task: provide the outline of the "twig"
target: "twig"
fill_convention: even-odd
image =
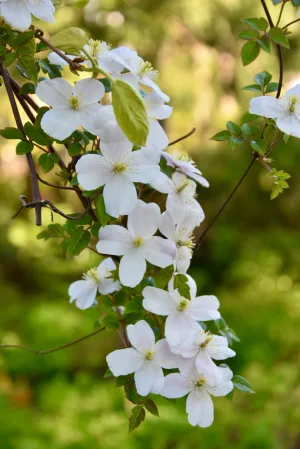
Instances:
[[[282,3],[278,19],[276,25],[276,27],[278,27],[281,20],[282,15],[286,2],[285,0]]]
[[[276,45],[278,55],[279,63],[279,80],[276,98],[279,98],[281,93],[283,82],[283,61],[282,50],[280,46],[281,45]],[[260,0],[268,20],[270,27],[270,28],[274,28],[274,24],[265,0]]]
[[[63,186],[55,185],[46,181],[40,177],[38,173],[37,172],[37,177],[40,182],[50,187],[64,190],[79,191],[81,191],[78,189],[73,187]]]
[[[40,355],[44,355],[55,352],[67,348],[87,339],[91,337],[104,330],[105,330],[105,328],[101,328],[83,337],[63,345],[49,350],[37,350],[26,346],[20,345],[1,344],[0,347],[3,348],[16,348],[26,350]]]
[[[282,30],[283,31],[293,24],[294,24],[300,21],[300,18],[296,19],[290,22],[283,27]]]
[[[42,208],[40,204],[41,198],[35,167],[31,152],[26,154],[27,163],[29,168],[31,180],[33,199],[35,203],[36,223],[37,226],[41,226],[42,222],[42,218],[41,213]],[[24,136],[24,140],[27,140],[26,134],[25,134],[22,122],[14,95],[12,87],[7,70],[4,67],[1,63],[1,70],[4,83],[10,103],[12,109],[16,124],[18,128]]]
[[[44,38],[44,34],[42,30],[38,29],[34,29],[34,26],[33,28],[35,31],[35,37],[45,44],[47,47],[51,49],[57,54],[65,61],[70,65],[73,63],[73,60],[71,59],[64,53],[51,44],[48,40]]]
[[[190,132],[179,138],[169,143],[168,146],[174,145],[175,144],[187,138],[193,134],[196,130],[196,128],[193,128]]]

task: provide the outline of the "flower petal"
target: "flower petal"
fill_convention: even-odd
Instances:
[[[106,358],[107,363],[109,368],[112,372],[114,376],[126,375],[130,374],[134,372],[140,368],[144,361],[144,355],[140,353],[136,350],[132,348],[127,348],[125,349],[117,350],[109,354]]]
[[[89,104],[81,106],[79,110],[80,119],[80,123],[82,127],[86,129],[89,133],[95,134],[95,130],[93,126],[93,117],[100,112],[103,108],[103,106],[98,103],[92,103],[94,104]]]
[[[160,159],[160,154],[157,150],[142,149],[133,152],[131,157],[132,159],[131,166],[132,164],[132,170],[130,173],[130,177],[133,182],[140,182],[146,184],[150,182],[158,176],[160,172],[160,168],[158,164]]]
[[[170,347],[176,347],[180,345],[184,339],[186,339],[191,333],[195,333],[200,327],[198,323],[184,313],[180,312],[176,312],[178,313],[169,315],[166,321],[165,334]]]
[[[53,23],[54,21],[54,15],[55,9],[51,1],[52,0],[40,0],[39,2],[35,2],[29,1],[26,2],[26,5],[29,11],[37,18],[41,20],[49,23]]]
[[[161,339],[156,343],[154,348],[155,354],[155,360],[157,364],[163,368],[168,369],[173,369],[178,367],[178,356],[177,356],[173,353],[171,351],[166,339]]]
[[[208,344],[206,348],[206,350],[210,357],[216,360],[222,360],[236,355],[234,351],[232,349],[228,348],[228,341],[225,337],[221,336],[214,335],[210,342]]]
[[[149,130],[148,136],[147,138],[146,147],[150,149],[157,149],[161,150],[165,149],[168,145],[169,144],[169,140],[165,132],[162,127],[157,120],[150,118],[149,120],[148,118]]]
[[[8,2],[0,3],[1,15],[4,19],[12,28],[16,30],[23,31],[27,30],[31,24],[31,14],[28,8],[24,4],[22,0],[9,0]]]
[[[45,113],[41,121],[41,126],[45,133],[55,139],[59,140],[63,140],[70,136],[77,128],[80,124],[80,118],[78,112],[70,109],[51,109]]]
[[[154,203],[146,203],[140,200],[138,200],[136,205],[133,211],[129,214],[128,218],[128,222],[127,226],[129,231],[133,233],[135,236],[139,236],[147,239],[155,234],[158,228],[160,217],[160,210],[158,205]]]
[[[115,174],[107,183],[104,188],[103,194],[106,208],[106,212],[113,217],[118,218],[119,216],[126,215],[130,214],[136,205],[137,199],[137,194],[136,189],[132,181],[125,176]]]
[[[218,300],[215,296],[211,295],[203,295],[192,300],[187,309],[188,315],[194,319],[200,321],[215,320],[220,318],[220,314],[218,311],[220,304]]]
[[[264,117],[276,119],[277,118],[284,114],[284,104],[282,100],[269,96],[260,96],[251,99],[250,104],[249,112],[252,114],[256,114]]]
[[[94,190],[102,186],[108,182],[112,178],[113,174],[110,166],[104,158],[103,156],[96,154],[87,154],[82,156],[79,160],[76,165],[76,170],[79,184],[86,190]]]
[[[136,286],[141,282],[144,276],[146,269],[146,262],[142,254],[137,251],[131,251],[123,256],[120,263],[119,271],[119,275],[121,283],[126,286],[134,288]]]
[[[97,244],[97,251],[101,254],[109,254],[119,256],[125,254],[132,249],[132,237],[126,228],[116,225],[109,225],[104,227],[100,228],[99,233],[99,241]]]
[[[206,391],[202,389],[203,390],[195,390],[188,395],[186,406],[186,410],[188,414],[188,422],[193,426],[199,425],[197,426],[204,428],[209,427],[213,423],[214,417],[214,408],[212,400],[210,396]]]
[[[192,299],[196,297],[197,289],[197,285],[195,281],[191,276],[186,274],[186,281],[190,289],[190,294]],[[174,289],[174,277],[173,275],[168,284],[168,288],[170,292],[173,292],[177,290],[178,289]],[[190,304],[192,304],[191,302]],[[176,276],[176,273],[175,274]]]
[[[36,90],[36,94],[40,99],[40,100],[49,105],[53,107],[69,108],[68,101],[72,94],[72,85],[62,78],[55,78],[53,79],[46,79],[38,83]]]
[[[169,293],[161,289],[153,287],[147,286],[149,287],[145,287],[142,293],[144,297],[143,302],[143,307],[147,310],[158,315],[166,316],[172,314],[176,309],[176,305]]]
[[[116,269],[116,265],[114,261],[109,257],[110,258],[105,258],[99,265],[97,269],[97,272],[100,279],[103,279],[111,276],[111,271],[115,271]]]
[[[150,182],[151,187],[161,193],[167,194],[171,193],[174,189],[174,185],[172,181],[168,176],[161,172],[160,172],[156,178]]]
[[[176,256],[176,246],[174,242],[170,240],[155,236],[148,239],[146,243],[146,250],[145,254],[146,260],[152,264],[161,268],[165,268],[170,265],[174,263]]]
[[[157,389],[160,383],[161,387],[161,379],[163,375],[162,369],[159,366],[152,362],[145,362],[135,373],[134,378],[138,394],[142,396],[147,396],[153,389]]]
[[[103,84],[98,80],[94,78],[86,78],[76,82],[73,88],[73,95],[78,97],[83,104],[87,104],[96,103],[104,96],[105,90]]]
[[[70,298],[70,302],[76,301],[76,305],[79,309],[84,310],[92,306],[95,300],[97,293],[97,285],[91,281],[85,280],[80,280],[71,284],[68,291]]]
[[[191,390],[188,384],[187,379],[180,374],[178,373],[173,373],[166,376],[164,381],[164,385],[160,393],[163,396],[170,399],[179,398],[184,396],[188,394]]]
[[[296,115],[290,114],[288,114],[281,117],[277,118],[276,123],[279,129],[285,133],[292,136],[300,138],[300,119],[298,119]]]
[[[128,325],[126,330],[129,340],[133,347],[134,347],[140,352],[144,354],[149,350],[153,350],[153,347],[155,343],[155,337],[153,331],[147,322],[142,320],[133,325]]]

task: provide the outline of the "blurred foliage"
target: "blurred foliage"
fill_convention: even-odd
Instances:
[[[199,293],[215,294],[220,298],[222,315],[242,340],[233,346],[238,355],[230,364],[234,371],[248,378],[257,394],[251,395],[235,392],[232,399],[216,398],[215,424],[209,429],[191,428],[187,422],[183,400],[174,405],[159,398],[160,418],[149,416],[139,430],[128,437],[127,422],[130,407],[112,379],[104,379],[106,354],[120,344],[114,333],[103,333],[63,351],[43,356],[7,348],[0,353],[0,449],[114,449],[169,449],[219,448],[262,449],[292,449],[300,447],[300,376],[299,372],[300,322],[300,243],[298,230],[300,215],[300,186],[297,167],[300,160],[299,141],[291,139],[274,150],[275,167],[291,173],[290,188],[274,201],[269,201],[272,182],[262,166],[256,164],[235,197],[196,253],[190,273],[197,279]],[[211,189],[199,189],[199,198],[209,221],[248,164],[251,149],[243,145],[232,151],[228,144],[209,141],[211,136],[224,128],[227,120],[239,122],[253,93],[241,90],[243,86],[252,83],[254,73],[268,69],[276,82],[278,71],[275,54],[261,56],[250,66],[243,69],[239,54],[243,42],[236,37],[244,28],[241,18],[264,15],[259,2],[231,0],[90,0],[84,11],[75,7],[76,1],[58,2],[57,23],[42,27],[52,34],[67,26],[83,26],[95,38],[106,40],[115,45],[123,44],[131,46],[161,70],[160,85],[172,98],[175,113],[166,124],[171,141],[196,126],[198,132],[176,147],[189,151],[211,183]],[[1,277],[1,342],[47,349],[63,344],[91,332],[97,315],[94,310],[80,311],[68,303],[67,290],[69,283],[78,279],[83,270],[98,262],[97,255],[85,253],[74,259],[66,261],[55,243],[36,240],[33,211],[25,211],[11,222],[11,217],[19,207],[18,195],[30,192],[24,156],[16,157],[13,142],[2,141],[0,157],[1,191],[0,219]],[[285,89],[299,79],[299,27],[294,26],[291,38],[291,52],[285,50]],[[67,193],[42,186],[43,195],[67,213],[80,211],[80,206],[72,192]],[[13,121],[2,88],[0,126],[13,126]],[[284,23],[295,19],[295,9],[287,5],[283,17]],[[50,212],[44,211],[44,225],[51,222]],[[59,183],[59,179],[51,174],[49,182]],[[280,12],[270,2],[271,14]]]

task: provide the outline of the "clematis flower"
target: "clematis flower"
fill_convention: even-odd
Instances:
[[[96,154],[89,154],[82,156],[76,165],[76,169],[79,183],[87,190],[93,190],[105,185],[103,193],[106,211],[110,215],[117,218],[121,215],[127,215],[132,212],[137,203],[137,193],[133,182],[148,183],[159,173],[159,155],[146,148],[132,152],[132,145],[129,149],[127,144],[120,145],[116,141],[115,145],[109,145],[101,146],[102,155]]]
[[[109,73],[113,76],[118,76],[123,69],[123,65],[116,54],[111,50],[111,45],[103,41],[98,40],[90,39],[88,43],[84,47],[85,52],[89,54],[97,63],[100,68],[105,71]],[[82,52],[82,58],[87,59],[86,53]],[[91,66],[91,63],[88,59],[86,62],[88,66]]]
[[[55,9],[51,0],[0,0],[0,14],[4,19],[13,29],[21,31],[25,31],[30,27],[32,19],[32,15],[41,20],[47,22],[54,23],[54,15]]]
[[[63,140],[70,136],[80,125],[93,134],[93,129],[91,126],[92,120],[95,114],[99,113],[102,106],[97,102],[104,96],[105,90],[101,82],[95,79],[84,79],[77,82],[73,87],[65,80],[61,78],[47,79],[40,82],[37,87],[36,93],[41,100],[53,108],[46,112],[43,117],[41,122],[41,126],[48,135],[58,140]]]
[[[149,133],[147,138],[146,147],[151,149],[164,150],[168,146],[169,140],[164,130],[158,121],[159,120],[165,119],[170,117],[173,111],[173,108],[169,106],[164,104],[164,100],[154,91],[150,93],[143,95],[144,99],[144,103],[146,108],[148,117]]]
[[[145,287],[142,293],[144,297],[143,302],[143,307],[147,310],[158,315],[167,316],[165,330],[166,337],[172,351],[174,352],[179,345],[188,337],[201,329],[197,321],[203,321],[214,320],[220,318],[220,314],[218,310],[220,304],[218,300],[215,296],[207,295],[196,297],[196,283],[190,276],[186,275],[187,276],[191,299],[187,299],[179,294],[178,289],[174,289],[174,278],[169,282],[168,291],[149,286]]]
[[[133,347],[114,351],[108,355],[106,359],[109,368],[115,376],[127,375],[133,373],[137,391],[142,396],[146,396],[150,393],[154,393],[159,394],[164,384],[164,377],[162,368],[170,369],[177,368],[177,360],[176,355],[172,354],[165,339],[160,340],[155,343],[155,336],[149,324],[142,320],[133,325],[127,326],[127,332],[128,338]]]
[[[167,238],[171,240],[176,244],[177,252],[175,263],[176,270],[180,273],[185,273],[189,267],[192,256],[192,250],[195,245],[193,235],[192,233],[198,223],[197,215],[188,209],[184,209],[180,215],[175,214],[170,210],[168,209],[162,214],[159,228],[160,232]]]
[[[279,99],[269,96],[262,96],[251,99],[249,113],[255,114],[275,120],[278,128],[285,133],[292,136],[300,137],[300,84],[299,84],[287,91],[283,98]]]
[[[231,380],[233,374],[229,368],[219,368],[221,371],[221,381],[216,385],[204,372],[193,369],[179,373],[170,374],[165,377],[164,384],[160,394],[165,397],[171,399],[183,397],[188,394],[186,405],[186,411],[188,415],[188,421],[193,426],[208,427],[213,423],[214,417],[214,408],[211,396],[226,396],[233,388],[233,384]]]
[[[162,151],[161,154],[166,161],[168,166],[175,168],[178,172],[182,173],[188,177],[200,184],[204,187],[209,187],[209,183],[202,175],[201,171],[195,166],[195,162],[185,153],[171,154],[165,151]]]
[[[120,281],[114,281],[112,271],[116,271],[116,266],[111,258],[105,258],[97,268],[93,268],[83,275],[83,280],[76,281],[70,285],[69,290],[70,302],[76,301],[76,306],[80,309],[84,310],[92,306],[95,302],[97,293],[104,295],[110,294],[121,289]]]
[[[196,184],[194,181],[190,180],[184,175],[178,172],[173,173],[172,178],[169,178],[168,176],[161,172],[154,180],[150,182],[151,187],[160,192],[166,194],[168,194],[166,206],[178,217],[186,209],[197,216],[197,226],[204,220],[205,216],[202,208],[195,198],[196,192]]]
[[[197,330],[194,334],[190,334],[177,348],[173,348],[174,353],[182,356],[183,359],[179,362],[179,367],[184,367],[186,370],[189,365],[191,368],[195,368],[200,372],[204,372],[207,376],[211,377],[212,381],[216,383],[220,382],[222,370],[214,363],[212,359],[217,360],[223,360],[235,356],[235,352],[228,347],[228,342],[225,337],[212,334],[201,329]]]
[[[158,205],[154,203],[147,204],[138,199],[135,209],[128,216],[127,229],[117,225],[110,225],[100,228],[99,235],[100,240],[97,244],[97,251],[101,254],[107,254],[123,256],[120,263],[119,274],[121,283],[126,286],[134,287],[140,283],[146,271],[146,261],[161,268],[164,268],[174,263],[176,255],[176,247],[173,241],[154,236],[158,228],[160,219],[160,210]],[[119,195],[122,192],[118,190]]]

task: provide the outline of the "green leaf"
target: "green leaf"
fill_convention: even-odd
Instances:
[[[7,68],[15,61],[17,57],[15,53],[13,52],[11,52],[7,54],[4,60],[4,66]]]
[[[43,231],[37,235],[37,239],[44,239],[45,241],[49,239],[50,238],[60,238],[64,237],[64,227],[59,224],[50,224],[47,229]]]
[[[86,231],[81,227],[80,227],[76,229],[76,230],[72,235],[69,240],[68,246],[66,252],[66,257],[69,258],[73,256],[79,255],[87,246],[90,240],[91,236],[91,234],[87,231]]]
[[[154,401],[152,399],[148,398],[144,401],[144,406],[147,410],[148,411],[153,415],[159,417],[159,413],[158,408]]]
[[[36,86],[32,83],[28,83],[30,82],[26,83],[21,87],[20,92],[21,95],[26,94],[35,94],[35,92]]]
[[[275,5],[279,4],[283,2],[283,0],[272,0],[274,5]]]
[[[106,226],[110,219],[110,217],[106,212],[106,210],[103,195],[99,195],[94,201],[94,205],[95,203],[97,217],[98,217],[102,226]]]
[[[294,6],[298,6],[296,7],[300,6],[300,0],[292,0],[293,7]]]
[[[241,144],[245,142],[244,141],[243,137],[239,137],[235,136],[232,135],[229,140],[230,145],[232,149],[233,150],[234,150],[236,146]]]
[[[259,86],[264,87],[271,81],[272,77],[272,75],[268,72],[264,71],[257,74],[256,74],[254,78],[256,82]]]
[[[0,134],[3,138],[8,139],[18,139],[22,140],[24,136],[23,137],[23,133],[18,129],[13,127],[7,127],[3,129],[0,129]]]
[[[106,315],[101,318],[101,325],[109,329],[118,329],[119,325],[119,318],[117,314],[117,313],[112,312]]]
[[[54,165],[57,161],[57,157],[55,154],[51,153],[44,153],[39,157],[38,162],[38,163],[41,167],[44,173],[47,173],[53,169]]]
[[[254,61],[258,56],[260,52],[260,47],[257,42],[253,41],[249,41],[244,44],[244,45],[242,49],[242,61],[244,66],[248,65]]]
[[[125,134],[132,143],[139,146],[145,146],[149,130],[147,114],[146,109],[141,96],[136,90],[127,83],[117,78],[113,83],[112,88],[112,101],[115,115],[119,125]]]
[[[253,30],[247,30],[247,31],[240,33],[239,36],[242,39],[248,40],[257,39],[259,37],[259,33],[257,31]]]
[[[105,91],[106,93],[111,92],[111,84],[109,80],[107,79],[109,78],[102,78],[98,80],[103,84],[103,85],[105,89]]]
[[[33,39],[35,34],[34,31],[24,31],[26,32],[19,33],[18,36],[14,38],[15,47],[20,46],[25,44],[32,39]]]
[[[82,151],[82,146],[78,143],[70,143],[72,144],[68,145],[68,152],[70,156],[75,156],[79,155]]]
[[[47,73],[48,74],[50,79],[61,77],[62,77],[61,71],[59,67],[57,65],[49,63],[48,59],[42,59],[44,60],[39,60],[39,63],[42,69],[43,73]]]
[[[246,123],[245,123],[241,126],[242,132],[242,134],[247,137],[250,137],[252,134],[252,130],[250,126]]]
[[[241,391],[252,394],[255,393],[252,389],[251,385],[250,384],[246,379],[239,375],[234,375],[232,379],[232,381],[235,387],[236,388]]]
[[[179,294],[183,297],[190,300],[191,298],[190,287],[188,283],[188,279],[186,275],[182,274],[175,274],[174,277],[174,289],[178,289]]]
[[[51,144],[52,143],[52,139],[48,137],[42,129],[33,125],[29,122],[27,122],[24,126],[24,130],[29,139],[37,143],[37,144],[46,146]]]
[[[253,84],[245,86],[242,88],[243,90],[256,91],[261,93],[262,91],[261,87],[257,84]]]
[[[237,136],[241,135],[242,131],[240,126],[235,123],[231,121],[228,121],[226,124],[226,126],[228,130],[232,135]]]
[[[260,155],[264,155],[265,154],[266,146],[266,142],[262,139],[258,139],[256,140],[252,140],[251,142],[251,146],[253,150],[257,151]]]
[[[52,37],[50,41],[52,45],[61,50],[67,53],[72,54],[80,54],[80,50],[88,43],[89,37],[85,31],[79,28],[75,27],[70,27],[62,30]]]
[[[274,82],[272,82],[268,84],[266,88],[266,93],[268,93],[277,92],[279,84],[280,83]]]
[[[130,433],[134,430],[139,427],[142,422],[144,421],[145,417],[145,411],[142,405],[141,405],[134,407],[132,410],[132,414],[129,419],[129,433]]]
[[[270,39],[275,43],[285,48],[290,48],[290,45],[288,40],[286,36],[283,31],[279,28],[277,27],[275,27],[270,29],[269,34]]]
[[[268,36],[262,36],[261,38],[257,40],[258,45],[265,51],[270,54],[271,54],[271,44],[270,40]]]
[[[268,27],[269,25],[267,20],[263,18],[247,18],[243,20],[245,21],[244,22],[248,24],[252,29],[260,31],[265,31]]]
[[[38,70],[37,65],[35,60],[32,56],[28,56],[26,55],[19,58],[16,66],[18,70],[22,75],[24,77],[32,81],[36,84],[37,84],[38,80]]]
[[[34,148],[34,146],[32,142],[26,141],[22,141],[18,143],[16,147],[16,154],[19,155],[23,155],[31,152]]]
[[[212,137],[211,136],[210,140],[219,141],[224,141],[229,140],[229,139],[231,135],[229,131],[225,130],[222,131],[216,134]]]
[[[284,134],[283,136],[283,140],[285,144],[288,142],[290,136],[288,134]]]

